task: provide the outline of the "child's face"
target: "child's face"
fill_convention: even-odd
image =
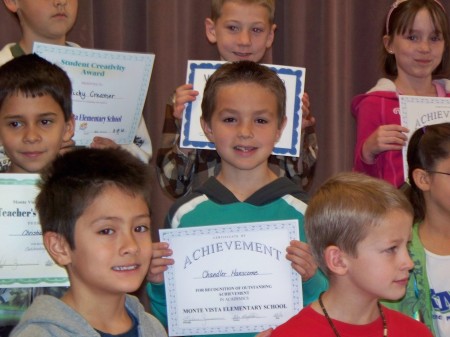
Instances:
[[[411,31],[407,31],[405,35],[395,35],[391,43],[390,43],[386,36],[384,41],[387,50],[391,50],[394,53],[398,70],[398,78],[408,81],[414,81],[424,79],[431,79],[432,73],[439,65],[442,61],[442,57],[444,52],[445,44],[442,34],[437,34],[429,12],[425,9],[421,9],[416,16]]]
[[[133,195],[114,186],[107,186],[84,211],[76,222],[74,236],[75,250],[68,248],[67,259],[64,263],[68,270],[72,287],[84,289],[85,293],[100,295],[122,294],[137,290],[146,276],[152,254],[150,230],[150,216],[148,207],[143,197],[139,195]]]
[[[270,155],[284,128],[285,120],[279,128],[279,120],[277,108],[277,99],[274,93],[256,83],[246,83],[242,82],[221,86],[216,92],[216,105],[209,124],[202,120],[202,127],[209,140],[215,143],[216,149],[220,156],[223,169],[253,170],[267,167],[267,160]]]
[[[412,220],[412,215],[400,210],[394,210],[389,212],[379,226],[371,227],[366,238],[357,245],[357,257],[346,256],[349,280],[354,288],[354,295],[367,299],[381,299],[396,300],[402,297],[405,293],[410,271],[414,266],[407,249],[407,245],[411,237]]]
[[[10,11],[17,13],[19,18],[24,35],[32,39],[33,41],[46,42],[50,43],[55,40],[61,39],[65,40],[66,35],[73,26],[76,19],[78,7],[78,0],[62,0],[58,1],[50,0],[3,0]]]
[[[221,59],[227,61],[231,61],[250,60],[256,62],[260,62],[264,56],[267,49],[271,47],[274,38],[275,26],[270,24],[268,11],[265,7],[255,4],[248,4],[232,2],[226,2],[222,8],[221,16],[214,22],[210,19],[206,19],[205,25],[207,38],[212,43],[216,43]]]
[[[39,97],[24,96],[21,92],[7,97],[0,109],[0,141],[3,145],[6,153],[12,162],[8,172],[15,173],[38,173],[48,164],[55,159],[62,145],[63,141],[69,141],[73,135],[74,123],[72,119],[66,122],[64,119],[64,114],[61,107],[50,95],[46,95]]]

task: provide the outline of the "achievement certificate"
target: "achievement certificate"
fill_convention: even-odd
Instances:
[[[302,114],[301,107],[301,98],[304,92],[305,78],[305,68],[291,67],[275,65],[265,65],[274,70],[283,81],[286,87],[286,111],[287,123],[282,135],[273,150],[273,154],[297,157],[300,155],[301,129]],[[224,63],[223,61],[188,61],[187,83],[193,84],[193,88],[200,93],[193,102],[187,104],[183,115],[181,135],[180,136],[180,147],[185,148],[208,149],[215,149],[214,144],[209,141],[203,132],[200,122],[201,112],[201,104],[203,97],[203,93],[206,82],[210,75]]]
[[[0,174],[0,235],[2,243],[0,247],[0,288],[59,286],[67,286],[69,282],[65,269],[55,264],[45,249],[42,238],[41,229],[35,209],[35,198],[37,194],[36,184],[39,178],[38,174]]]
[[[165,273],[165,281],[169,331],[170,336],[258,332],[282,324],[299,311],[302,306],[302,292],[300,276],[291,266],[289,261],[285,258],[285,250],[291,240],[299,238],[297,219],[280,221],[196,227],[160,230],[160,241],[168,242],[173,252],[174,263]]]
[[[56,64],[66,71],[72,82],[72,91],[73,111],[75,118],[75,135],[73,139],[77,145],[89,145],[95,135],[111,139],[120,144],[130,144],[134,139],[141,117],[146,97],[155,56],[152,54],[120,52],[89,49],[38,43],[34,43],[33,51],[51,62]]]
[[[414,96],[400,95],[399,98],[400,103],[401,125],[409,129],[410,131],[408,135],[408,142],[414,131],[425,126],[430,125],[448,122],[450,122],[450,98],[440,97],[432,97]],[[407,145],[403,147],[403,164],[405,181],[408,177],[407,149]]]

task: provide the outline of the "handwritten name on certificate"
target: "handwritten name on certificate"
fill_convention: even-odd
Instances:
[[[155,56],[154,54],[134,53],[98,50],[38,43],[34,43],[33,51],[42,57],[59,66],[66,71],[72,82],[72,91],[73,111],[75,118],[75,133],[74,140],[77,145],[89,145],[95,135],[111,139],[120,144],[129,144],[133,142],[141,117],[147,93]]]
[[[305,78],[305,68],[271,65],[265,65],[274,70],[283,81],[286,87],[286,110],[287,124],[282,134],[273,151],[273,154],[297,157],[300,155],[301,129],[302,112],[301,111],[301,98],[304,92]],[[180,148],[215,149],[215,145],[207,139],[201,127],[200,121],[201,113],[201,104],[203,97],[203,92],[208,78],[225,62],[221,61],[192,61],[188,61],[187,82],[193,85],[193,89],[198,91],[199,94],[194,101],[187,104],[183,115],[181,135],[180,136]]]
[[[36,174],[5,174],[0,174],[0,235],[2,242],[0,246],[0,288],[31,287],[65,286],[69,284],[65,269],[56,265],[47,252],[43,244],[41,229],[35,207],[34,200],[38,192],[36,185],[40,176]]]
[[[410,131],[408,135],[408,142],[414,131],[428,125],[450,122],[450,98],[440,97],[432,97],[414,96],[400,95],[399,97],[401,120],[401,125],[409,129]],[[403,164],[405,181],[408,176],[407,153],[407,145],[403,147]]]
[[[285,250],[291,240],[299,239],[298,220],[279,221],[171,229],[160,230],[161,241],[168,242],[173,252],[174,263],[165,273],[165,279],[169,332],[171,336],[258,332],[282,324],[299,311],[302,306],[302,292],[300,276],[293,269],[285,256]]]

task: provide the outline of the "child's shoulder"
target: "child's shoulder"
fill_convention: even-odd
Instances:
[[[126,306],[129,311],[137,320],[140,327],[140,331],[146,332],[142,336],[163,337],[167,337],[167,333],[162,325],[155,317],[150,314],[146,312],[140,301],[135,297],[131,295],[126,295]]]
[[[291,318],[286,322],[282,324],[275,329],[271,335],[271,337],[293,336],[297,337],[317,335],[317,327],[321,325],[319,321],[323,319],[323,316],[318,313],[309,305],[300,310],[300,312]]]
[[[426,337],[432,337],[432,334],[426,325],[398,311],[387,308],[388,307],[383,306],[383,311],[385,315],[387,323],[388,332],[389,336]]]

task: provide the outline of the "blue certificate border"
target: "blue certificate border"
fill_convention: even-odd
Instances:
[[[160,238],[161,241],[170,243],[172,238],[177,238],[182,237],[186,238],[207,235],[236,234],[255,231],[272,230],[280,229],[288,231],[289,240],[299,240],[299,230],[298,223],[295,223],[291,220],[280,220],[278,221],[271,221],[225,225],[217,225],[171,229],[163,229],[159,230]],[[185,328],[177,318],[173,319],[168,317],[170,332],[170,336],[184,336],[210,334],[259,332],[272,327],[266,324],[250,324],[227,328],[224,333],[224,327],[198,328]],[[168,312],[175,313],[177,308],[177,293],[175,287],[175,276],[172,268],[165,272],[166,301]],[[299,279],[299,274],[291,267],[292,293],[293,303],[300,304],[294,309],[297,313],[300,309],[302,294],[301,283]]]
[[[304,85],[302,81],[303,70],[299,69],[294,70],[290,68],[280,67],[275,67],[268,65],[267,66],[272,70],[279,74],[295,77],[295,96],[293,119],[293,130],[290,144],[290,148],[284,148],[275,146],[273,150],[273,154],[280,155],[295,155],[297,151],[297,146],[300,141],[300,135],[298,131],[301,121],[301,103],[300,94]],[[192,102],[187,104],[185,115],[186,114],[184,129],[184,140],[181,147],[191,147],[205,149],[215,149],[214,143],[205,141],[190,141],[190,123],[192,116]],[[191,63],[190,66],[188,78],[188,83],[193,84],[197,69],[214,69],[216,70],[221,67],[224,63],[212,63],[207,62],[203,63]]]

